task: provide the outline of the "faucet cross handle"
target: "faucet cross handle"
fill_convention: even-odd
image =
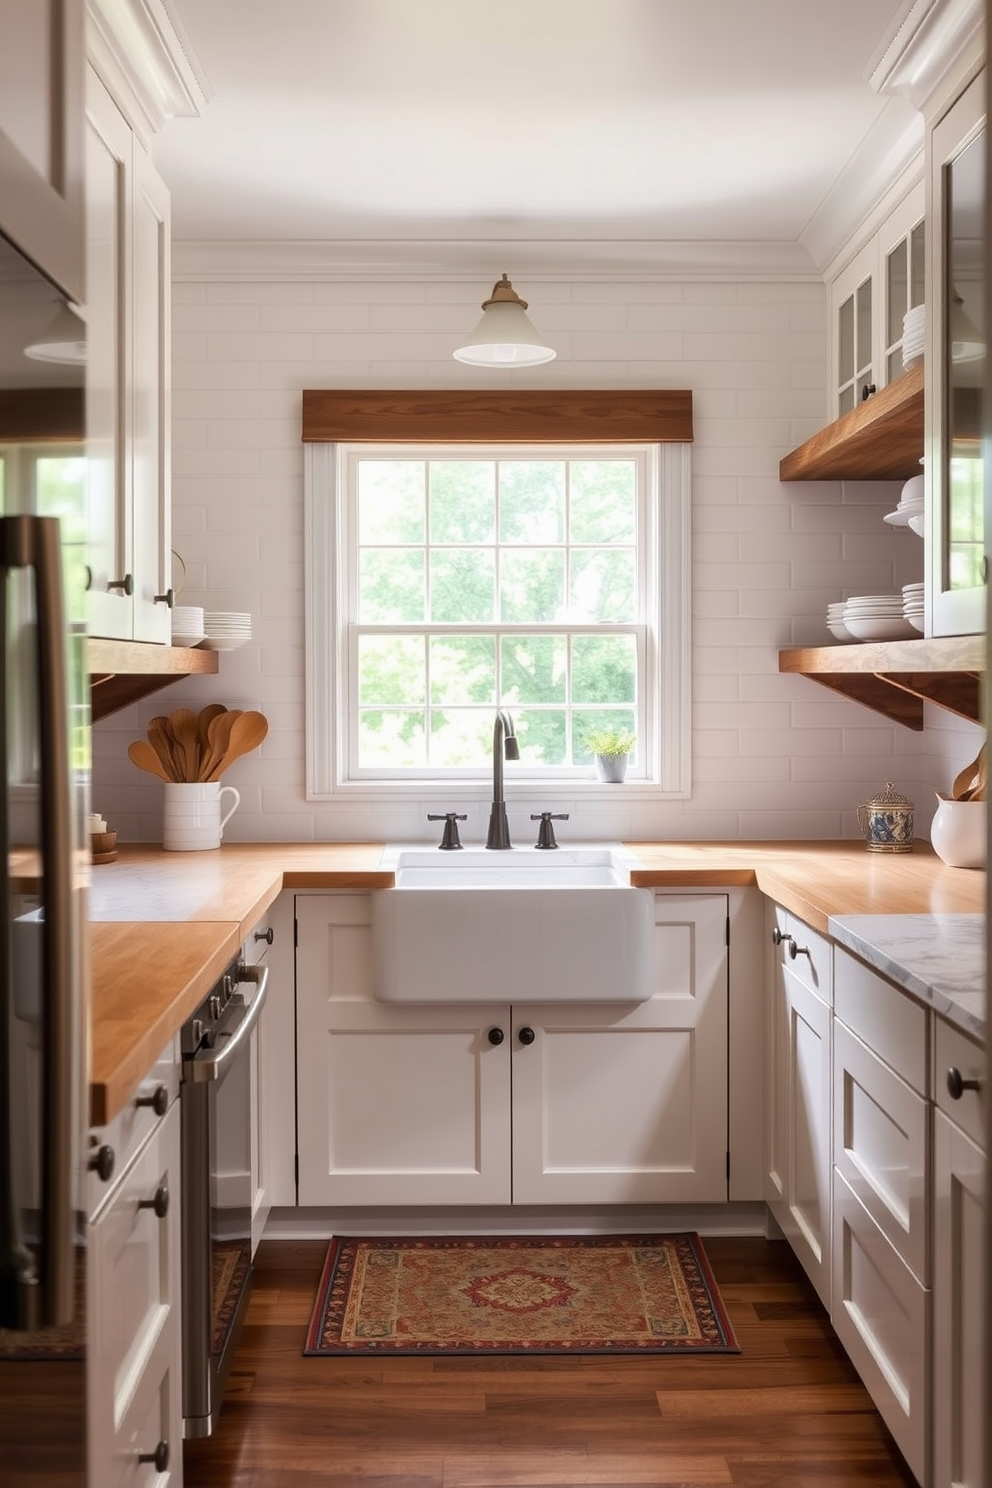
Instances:
[[[539,833],[536,845],[537,849],[548,850],[557,849],[558,845],[556,841],[552,824],[553,820],[569,820],[569,813],[553,813],[549,811],[531,815],[530,819],[540,821]]]
[[[427,814],[427,821],[444,821],[445,823],[439,850],[461,850],[462,846],[459,837],[457,822],[467,820],[467,814],[458,814],[454,812],[439,814]]]

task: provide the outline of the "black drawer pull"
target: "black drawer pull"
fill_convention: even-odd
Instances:
[[[488,1032],[487,1037],[491,1045],[496,1046],[500,1045],[504,1040],[505,1035],[502,1029],[498,1027],[493,1027]]]
[[[157,1444],[153,1452],[139,1454],[138,1460],[139,1464],[149,1463],[153,1464],[157,1472],[161,1474],[168,1470],[170,1458],[169,1443],[161,1439]]]
[[[158,1219],[165,1219],[169,1210],[170,1196],[168,1187],[164,1184],[159,1186],[151,1199],[138,1201],[138,1210],[147,1209],[152,1210]]]
[[[264,941],[269,946],[273,945],[274,937],[274,929],[270,926],[264,931],[256,931],[254,934],[254,942]]]
[[[948,1093],[953,1100],[960,1100],[966,1090],[980,1091],[982,1087],[980,1079],[966,1079],[962,1077],[960,1070],[953,1066],[948,1069],[946,1080]]]
[[[102,1181],[108,1182],[113,1174],[115,1163],[115,1153],[113,1147],[104,1144],[90,1158],[88,1164],[89,1169],[96,1172]]]
[[[169,1106],[169,1094],[166,1085],[159,1084],[150,1095],[138,1097],[134,1100],[135,1107],[151,1107],[155,1115],[161,1117],[165,1115]]]

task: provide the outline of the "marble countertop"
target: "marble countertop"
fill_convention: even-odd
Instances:
[[[829,933],[833,939],[965,1031],[984,1041],[986,1022],[985,964],[985,917],[981,914],[928,913],[884,915],[841,915],[829,919]]]

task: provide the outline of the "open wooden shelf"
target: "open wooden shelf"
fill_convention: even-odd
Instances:
[[[788,453],[779,464],[781,481],[814,481],[835,479],[907,479],[919,473],[923,447],[924,368],[922,362]]]
[[[88,669],[90,674],[92,718],[95,722],[189,675],[218,673],[218,652],[130,641],[90,638],[86,641]]]
[[[923,730],[924,702],[928,700],[972,722],[982,722],[982,685],[984,680],[986,640],[984,635],[790,649],[779,652],[779,672],[801,674],[918,732]]]

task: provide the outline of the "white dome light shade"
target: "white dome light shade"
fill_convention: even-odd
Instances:
[[[454,351],[454,358],[466,364],[487,367],[510,367],[533,366],[552,361],[556,356],[555,350],[546,345],[526,314],[527,303],[517,296],[507,276],[503,274],[493,289],[491,297],[482,303],[483,315],[464,345]]]
[[[34,360],[69,365],[85,364],[86,358],[86,337],[85,326],[77,314],[66,304],[62,304],[52,320],[35,342],[24,347],[24,356]]]

